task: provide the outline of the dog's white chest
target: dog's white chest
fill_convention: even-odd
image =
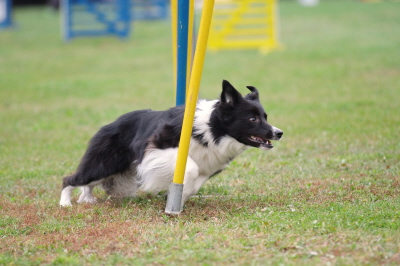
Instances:
[[[231,160],[245,150],[246,146],[238,142],[230,137],[224,137],[217,145],[214,143],[208,143],[208,146],[204,146],[194,139],[191,139],[190,147],[189,152],[189,156],[195,161],[199,168],[200,174],[206,176],[210,176],[216,172],[224,169]]]

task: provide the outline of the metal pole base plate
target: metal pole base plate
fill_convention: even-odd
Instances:
[[[182,201],[183,187],[185,185],[181,184],[171,183],[169,187],[167,202],[165,210],[166,215],[167,214],[174,215],[178,215],[180,214],[182,210],[182,206],[181,205]]]

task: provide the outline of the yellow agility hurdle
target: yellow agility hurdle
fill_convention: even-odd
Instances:
[[[278,40],[277,33],[277,4],[276,0],[216,0],[215,8],[210,35],[209,46],[210,50],[237,49],[259,49],[262,53],[266,53],[270,51],[281,47]]]
[[[193,125],[196,106],[200,84],[204,62],[213,11],[214,4],[214,0],[205,0],[201,18],[199,32],[196,47],[192,70],[191,72],[184,115],[181,135],[177,158],[176,167],[173,179],[173,181],[170,186],[165,212],[168,214],[179,214],[181,211],[181,204],[185,171]]]

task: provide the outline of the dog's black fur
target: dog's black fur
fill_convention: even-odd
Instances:
[[[178,147],[184,111],[184,106],[178,106],[165,111],[140,110],[131,112],[123,115],[112,123],[101,128],[92,138],[77,170],[73,175],[64,178],[63,187],[70,186],[83,186],[110,176],[127,171],[133,162],[139,164],[142,160],[146,149],[151,139],[155,147],[162,149]]]

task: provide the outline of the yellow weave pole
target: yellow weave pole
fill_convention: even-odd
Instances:
[[[205,0],[201,18],[199,31],[193,65],[192,72],[190,77],[189,88],[183,121],[182,129],[179,146],[175,171],[172,184],[171,184],[166,207],[165,212],[169,214],[179,214],[181,210],[182,193],[187,159],[188,155],[196,106],[200,84],[204,62],[208,39],[213,10],[215,0]]]
[[[189,85],[191,72],[192,68],[193,50],[193,41],[194,21],[194,0],[190,0],[189,5],[189,14],[188,33],[188,42],[187,69],[187,84],[186,86],[188,89]],[[188,92],[187,90],[187,95],[185,96],[188,96]]]
[[[174,88],[176,88],[177,78],[177,23],[178,25],[177,20],[178,20],[177,15],[177,0],[171,0],[171,11],[172,39],[172,46],[173,66],[173,74]]]

